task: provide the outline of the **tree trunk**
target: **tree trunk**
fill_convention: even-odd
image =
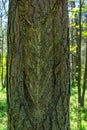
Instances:
[[[3,34],[2,21],[2,15],[1,13],[0,20],[0,50],[1,48],[0,53],[0,58],[1,66],[0,67],[1,73],[0,77],[1,75],[0,79],[1,77],[1,85],[3,89],[3,81],[4,79],[3,74],[4,70],[3,65]],[[0,11],[2,11],[1,7],[0,6]]]
[[[70,80],[72,85],[76,84],[75,83],[76,67],[76,58],[78,58],[74,55],[75,51],[74,53],[75,50],[73,50],[72,52],[71,50],[70,56],[70,60],[71,66],[70,64],[71,73],[70,78],[71,76]],[[70,46],[72,47],[76,47],[76,27],[75,26],[71,26],[70,29],[70,33],[69,31],[70,35]],[[71,1],[69,2],[71,6],[72,11],[73,9],[73,8],[77,7],[75,5],[75,1]],[[71,20],[71,24],[75,24],[75,17],[74,20],[72,17]],[[76,17],[75,14],[74,16]],[[73,15],[73,12],[72,13]]]
[[[80,130],[81,120],[81,49],[82,35],[82,27],[81,23],[82,15],[82,4],[81,0],[79,0],[79,6],[80,4],[79,11],[79,28],[78,33],[79,31],[78,39],[79,41],[77,43],[77,57],[78,55],[77,62],[77,66],[76,64],[77,69],[76,74],[77,72],[77,80],[78,94],[78,119],[77,126],[77,130]]]
[[[8,130],[70,130],[69,121],[69,98],[70,94],[69,81],[69,45],[67,41],[68,22],[67,9],[67,0],[62,1],[58,0],[39,0],[41,1],[35,0],[20,0],[16,1],[10,0],[9,3],[9,9],[8,32],[8,53],[7,74],[8,78],[7,89],[8,116]]]
[[[83,86],[82,93],[81,106],[82,108],[84,105],[85,93],[87,86],[87,37],[86,40],[86,55],[85,59],[86,57],[85,62],[85,69],[83,82]]]

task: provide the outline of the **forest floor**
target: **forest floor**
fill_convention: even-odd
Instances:
[[[71,130],[77,130],[77,126],[78,116],[78,111],[77,98],[78,94],[77,96],[77,87],[72,87],[71,90],[70,106],[70,118]],[[0,87],[0,130],[7,130],[7,113],[6,110],[7,112],[6,103],[6,90],[5,89],[1,89]],[[85,107],[81,109],[81,129],[79,130],[87,130],[87,93],[86,91],[85,100]]]

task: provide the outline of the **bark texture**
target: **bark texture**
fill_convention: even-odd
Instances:
[[[68,25],[67,6],[67,0],[10,0],[9,5],[9,9],[8,32],[8,61],[7,68],[8,74],[7,72],[8,78],[7,92],[8,114],[8,130],[70,130],[69,123],[69,98],[70,94],[69,81],[69,46],[67,40]]]

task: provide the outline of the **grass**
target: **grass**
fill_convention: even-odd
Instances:
[[[72,87],[71,90],[70,106],[70,118],[71,130],[77,130],[77,122],[78,118],[77,120],[78,115],[77,117],[78,113],[77,98],[77,88],[76,87]],[[0,130],[7,130],[7,113],[6,110],[7,112],[6,107],[6,90],[5,89],[1,89],[0,87]],[[86,103],[87,99],[87,93],[86,91],[85,100],[85,107],[81,109],[81,129],[79,130],[87,130],[87,101]]]
[[[7,130],[7,116],[6,103],[6,90],[5,89],[1,89],[0,87],[0,130]]]

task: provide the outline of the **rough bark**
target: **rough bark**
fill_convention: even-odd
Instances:
[[[67,42],[68,21],[67,10],[67,0],[28,0],[20,0],[16,1],[10,0],[9,3],[9,9],[8,32],[8,54],[7,73],[8,77],[7,92],[8,114],[8,130],[70,130],[69,123],[69,98],[70,94],[69,81],[69,46]]]

